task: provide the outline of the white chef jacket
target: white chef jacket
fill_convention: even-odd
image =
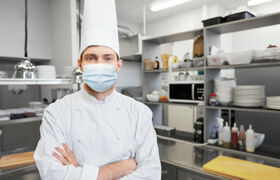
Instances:
[[[137,169],[132,173],[121,178],[124,180],[132,179],[134,180],[143,179],[159,180],[161,177],[161,168],[156,136],[152,123],[152,113],[147,106],[115,91],[103,101],[99,101],[94,97],[90,95],[83,89],[65,97],[48,106],[44,113],[42,124],[40,129],[41,133],[41,138],[35,151],[34,158],[42,179],[59,180],[65,179],[82,180],[92,180],[96,179],[98,175],[99,167],[118,161],[130,158],[135,158],[138,164]],[[73,152],[78,162],[79,168],[72,165],[63,165],[51,154],[55,151],[55,147],[62,147],[61,143],[66,143]]]

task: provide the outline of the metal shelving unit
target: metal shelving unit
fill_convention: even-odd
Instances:
[[[158,56],[161,52],[160,45],[163,44],[192,39],[198,35],[203,33],[204,37],[204,54],[209,54],[209,47],[213,45],[220,47],[221,43],[221,34],[240,32],[245,30],[249,30],[271,26],[280,24],[280,12],[272,14],[241,20],[210,26],[204,28],[191,31],[174,34],[166,36],[151,38],[143,40],[142,74],[143,80],[143,97],[144,103],[151,106],[154,114],[154,119],[162,119],[161,115],[162,111],[161,106],[165,104],[181,104],[181,103],[173,103],[147,102],[145,95],[155,89],[160,89],[161,85],[161,73],[170,71],[166,70],[155,70],[145,71],[144,68],[145,67],[144,60],[149,58]],[[214,85],[213,80],[220,77],[222,69],[235,69],[238,73],[239,79],[242,79],[243,84],[239,85],[245,85],[248,78],[248,85],[252,85],[262,83],[258,77],[254,77],[251,73],[251,71],[255,71],[261,78],[263,69],[269,72],[270,69],[280,68],[280,62],[257,63],[233,65],[211,66],[207,66],[206,58],[204,58],[204,62],[205,66],[203,67],[172,69],[172,72],[189,71],[197,71],[204,70],[205,78],[204,84],[205,92],[204,109],[205,113],[204,120],[204,139],[208,139],[213,128],[216,124],[216,117],[221,116],[221,110],[226,110],[252,114],[264,113],[266,116],[270,114],[276,116],[280,113],[280,111],[266,108],[249,108],[233,106],[226,107],[218,106],[214,107],[212,106],[208,106],[209,96],[214,91]],[[189,106],[189,104],[182,103],[183,104],[181,105]],[[274,82],[265,82],[267,83],[274,84]],[[273,90],[269,88],[270,94]],[[242,72],[242,78],[239,72]],[[247,71],[250,72],[246,75]],[[253,119],[252,122],[256,122]],[[278,84],[279,81],[275,82]]]
[[[160,90],[162,87],[161,81],[162,73],[168,73],[170,69],[148,70],[144,70],[145,64],[145,59],[149,59],[158,56],[165,52],[161,52],[161,45],[163,44],[172,43],[180,41],[184,41],[191,40],[200,35],[203,34],[203,29],[197,29],[195,30],[189,31],[163,36],[158,37],[150,38],[143,40],[143,46],[142,51],[143,49],[142,62],[142,90],[144,103],[150,107],[153,112],[153,120],[155,124],[162,124],[162,117],[163,119],[162,113],[163,105],[176,105],[189,106],[193,107],[198,105],[196,104],[182,103],[168,102],[164,103],[158,102],[148,102],[145,95],[150,93],[154,90]],[[188,68],[172,69],[172,72],[189,71],[193,71],[204,70],[204,67],[191,67],[193,68]]]
[[[266,87],[267,96],[279,94],[279,78],[274,76],[279,72],[280,62],[269,62],[267,63],[257,63],[234,65],[210,66],[205,67],[205,105],[204,139],[208,139],[211,135],[210,134],[217,122],[216,118],[221,116],[221,110],[234,111],[238,118],[238,122],[241,123],[252,124],[257,126],[261,126],[263,131],[265,126],[262,126],[262,122],[267,121],[264,124],[269,126],[268,120],[272,122],[278,119],[280,111],[266,108],[252,108],[232,106],[225,107],[219,106],[212,107],[208,105],[210,94],[214,92],[214,85],[213,80],[220,77],[222,69],[235,69],[235,75],[238,85],[265,85]],[[223,34],[239,32],[246,30],[250,30],[258,28],[262,28],[280,24],[280,13],[275,13],[267,15],[241,20],[215,25],[204,28],[204,54],[209,54],[209,47],[213,45],[217,47],[221,47],[221,35]],[[206,63],[206,58],[204,62]]]

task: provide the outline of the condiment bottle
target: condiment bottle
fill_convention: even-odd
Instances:
[[[246,151],[249,152],[254,152],[255,150],[255,144],[254,129],[253,131],[252,126],[250,123],[249,128],[248,130],[247,128],[246,135]]]
[[[210,106],[216,106],[218,104],[216,98],[216,94],[210,94],[210,97],[209,102]]]
[[[222,146],[225,148],[230,148],[231,146],[231,133],[229,125],[228,127],[228,122],[226,122],[226,124],[223,129],[223,136],[222,134],[223,139]]]
[[[240,129],[238,138],[239,150],[245,150],[245,135],[244,126],[242,125],[240,125]]]
[[[220,118],[217,118],[219,126],[218,131],[218,144],[221,145],[222,145],[223,137],[223,123],[224,119]]]
[[[238,128],[236,127],[236,123],[234,123],[234,127],[232,127],[231,138],[231,148],[234,149],[238,149]]]

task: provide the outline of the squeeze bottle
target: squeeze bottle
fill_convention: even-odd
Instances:
[[[231,140],[231,148],[234,149],[238,149],[238,128],[236,127],[236,123],[234,123],[234,127],[232,127]]]
[[[240,129],[238,138],[239,150],[245,150],[245,135],[244,126],[242,125],[240,125]]]
[[[218,121],[219,126],[218,131],[218,144],[221,145],[222,145],[223,137],[223,123],[224,119],[218,117],[217,119]]]
[[[254,129],[253,131],[252,126],[250,123],[249,128],[248,130],[247,128],[246,135],[246,151],[249,152],[254,152],[255,150],[255,144]]]
[[[225,148],[230,148],[231,146],[231,133],[230,129],[228,125],[228,122],[226,122],[226,124],[223,129],[223,133],[222,138],[223,136],[222,146]]]

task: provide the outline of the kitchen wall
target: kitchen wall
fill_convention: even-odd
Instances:
[[[12,0],[1,0],[0,13],[0,20],[1,24],[0,33],[0,56],[17,57],[24,57],[24,36],[25,28],[24,24],[25,20],[25,6],[24,1]],[[51,15],[50,8],[50,2],[45,0],[33,0],[28,2],[28,32],[28,47],[29,57],[33,58],[50,59],[52,58],[51,42],[50,15]]]

